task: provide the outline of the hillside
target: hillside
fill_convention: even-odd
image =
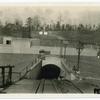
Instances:
[[[100,32],[95,31],[90,33],[84,33],[86,32],[81,33],[83,32],[73,31],[48,31],[47,30],[48,34],[47,36],[43,35],[39,35],[39,31],[33,31],[31,34],[31,38],[36,38],[45,39],[43,40],[48,39],[57,39],[55,40],[60,39],[71,40],[76,41],[80,41],[94,44],[97,43],[99,43],[100,41]]]

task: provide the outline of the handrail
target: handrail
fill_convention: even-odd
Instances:
[[[23,75],[23,71],[25,74],[28,70],[28,68],[34,64],[33,61],[30,63],[20,71],[20,76],[19,78],[20,80]]]
[[[38,59],[37,58],[33,58],[35,59],[31,61],[27,66],[20,70],[22,71],[18,72],[14,72],[16,71],[12,72],[12,74],[18,74],[18,78],[15,80],[12,81],[15,82],[16,82],[23,78],[29,70],[31,66],[33,66],[36,62],[37,64]],[[7,71],[6,73],[8,73]]]
[[[34,57],[34,61],[33,59],[28,65],[27,63],[27,67],[26,65],[23,69],[22,68],[20,72],[12,71],[12,75],[13,73],[12,78],[12,82],[14,83],[25,77],[25,75],[29,72],[31,68],[29,68],[35,64],[36,65],[39,59],[35,58]],[[5,74],[5,81],[6,83],[9,79],[9,70],[6,70],[4,74]],[[0,77],[2,78],[2,72],[0,72],[1,74],[0,73],[1,76]]]
[[[36,65],[40,63],[41,61],[40,59],[37,63],[36,61],[36,64],[35,64],[26,71],[26,72],[21,79],[26,76],[28,72],[29,72],[34,68],[36,68]]]

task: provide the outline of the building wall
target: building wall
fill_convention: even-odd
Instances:
[[[58,47],[46,46],[38,46],[40,45],[36,46],[32,46],[34,45],[31,46],[31,43],[30,41],[32,40],[28,39],[20,39],[22,38],[18,39],[6,38],[4,40],[4,44],[0,44],[0,53],[16,53],[31,54],[39,54],[39,50],[43,49],[47,51],[49,51],[52,53],[50,54],[59,55],[60,53],[60,49],[62,48]],[[96,49],[88,48],[84,48],[86,49],[82,50],[81,55],[90,56],[96,56],[97,54],[97,50]],[[76,49],[71,47],[67,47],[66,50],[66,55],[77,55],[77,50]],[[9,45],[5,44],[5,42],[7,39],[11,40],[11,45]],[[64,53],[64,49],[63,47],[63,51]]]
[[[3,37],[3,44],[6,44],[7,39],[8,40],[12,41],[12,37]]]
[[[10,45],[8,45],[0,44],[0,53],[14,53],[14,49],[13,51],[14,48]]]
[[[30,47],[30,41],[28,40],[24,40],[18,39],[20,40],[13,40],[12,42],[13,52],[18,53],[29,53],[27,52]]]

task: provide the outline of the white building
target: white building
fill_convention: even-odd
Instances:
[[[0,45],[0,53],[33,53],[31,52],[30,52],[30,48],[31,48],[36,45],[40,45],[39,39],[32,39],[26,38],[22,38],[8,37],[2,37],[3,39],[3,44]]]

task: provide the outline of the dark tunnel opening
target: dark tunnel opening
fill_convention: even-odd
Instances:
[[[59,77],[60,73],[60,68],[57,66],[53,64],[49,64],[44,66],[43,66],[41,70],[41,78],[48,79],[57,79]]]

